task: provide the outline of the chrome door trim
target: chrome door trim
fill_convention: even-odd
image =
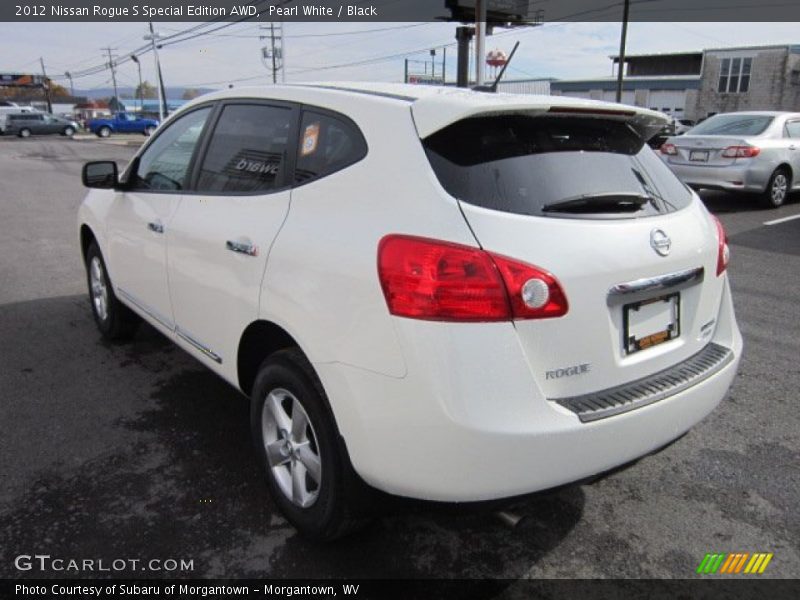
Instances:
[[[136,307],[164,327],[172,331],[174,330],[174,323],[169,319],[147,305],[121,287],[117,287],[116,290],[118,295],[120,296]]]
[[[209,358],[221,365],[223,361],[222,358],[205,345],[198,341],[181,328],[176,326],[175,331],[177,335],[197,349]]]
[[[626,296],[642,292],[663,291],[672,289],[683,285],[702,281],[704,277],[704,267],[697,267],[654,277],[644,278],[618,284],[611,287],[608,292],[609,297],[615,297]]]

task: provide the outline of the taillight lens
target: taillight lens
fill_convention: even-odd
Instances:
[[[718,257],[716,274],[719,276],[725,271],[728,265],[730,254],[727,235],[721,221],[715,216],[713,216],[717,231],[718,249]]]
[[[468,246],[424,238],[390,234],[380,241],[378,253],[378,268],[381,285],[390,313],[399,316],[428,320],[480,322],[555,317],[566,314],[568,306],[565,294],[554,276],[534,266]]]
[[[721,153],[722,156],[728,158],[748,158],[757,156],[760,152],[760,148],[753,146],[731,146],[724,149]]]
[[[677,150],[674,144],[669,143],[661,144],[660,151],[663,154],[673,156],[678,154]]]

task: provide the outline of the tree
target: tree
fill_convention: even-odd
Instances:
[[[182,99],[187,100],[192,100],[200,95],[200,91],[196,89],[192,88],[187,88],[182,95]]]
[[[157,97],[157,92],[155,87],[147,81],[143,81],[140,85],[136,87],[135,94],[135,98],[144,99],[151,99]]]
[[[61,98],[70,97],[70,92],[64,86],[51,82],[50,88],[51,98]]]

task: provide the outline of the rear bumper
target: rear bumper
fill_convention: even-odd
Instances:
[[[649,454],[683,434],[712,411],[724,397],[736,373],[743,343],[734,319],[730,295],[726,289],[713,342],[731,350],[732,358],[710,376],[682,391],[636,409],[596,421],[582,422],[576,414],[543,396],[532,377],[511,324],[498,323],[466,328],[443,328],[441,324],[405,320],[397,326],[403,347],[415,349],[408,358],[408,376],[393,378],[336,363],[315,365],[330,399],[356,471],[371,485],[393,494],[438,501],[480,501],[521,495],[587,478]],[[441,338],[444,332],[448,352],[443,354]]]
[[[691,187],[696,188],[716,189],[730,191],[764,192],[772,172],[768,165],[763,164],[759,161],[752,161],[742,164],[735,164],[728,166],[706,166],[679,164],[675,164],[665,161],[670,168],[678,177],[682,181]]]

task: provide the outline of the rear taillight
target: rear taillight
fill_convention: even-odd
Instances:
[[[669,143],[661,144],[660,151],[663,154],[673,156],[678,154],[677,150],[674,144]]]
[[[534,266],[468,246],[424,238],[390,234],[381,240],[378,251],[378,272],[383,291],[390,313],[399,316],[428,320],[479,322],[556,317],[566,314],[568,307],[566,297],[556,278],[549,273]]]
[[[712,215],[717,229],[718,251],[717,269],[716,273],[719,277],[726,269],[728,265],[730,254],[727,235],[721,222],[717,217]]]
[[[749,158],[757,156],[760,152],[760,148],[753,146],[731,146],[726,148],[721,152],[721,156],[728,158]]]

